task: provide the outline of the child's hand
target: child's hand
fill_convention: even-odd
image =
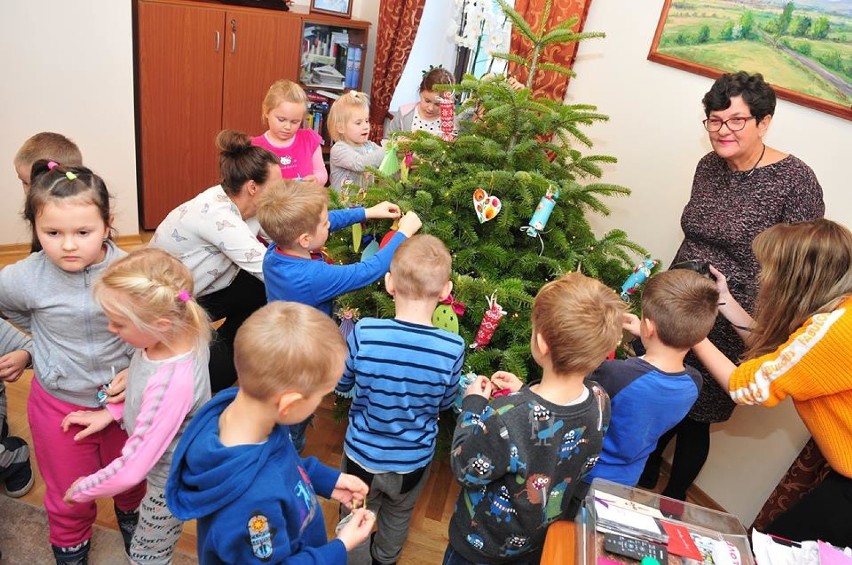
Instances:
[[[624,313],[622,328],[638,338],[641,333],[641,320],[635,314],[629,313]]]
[[[7,382],[15,382],[20,378],[31,360],[31,356],[27,351],[21,350],[16,350],[0,357],[0,380]]]
[[[339,502],[349,509],[353,509],[353,502],[355,506],[363,506],[368,492],[369,488],[361,479],[353,475],[342,473],[339,478],[331,495],[331,498]]]
[[[366,209],[365,210],[365,216],[367,220],[380,219],[395,219],[400,217],[401,213],[399,207],[395,204],[385,201]]]
[[[410,238],[419,231],[422,226],[422,222],[417,214],[413,211],[409,211],[399,220],[398,231]]]
[[[465,391],[464,396],[465,397],[472,395],[478,395],[488,399],[490,399],[493,388],[491,381],[486,377],[482,375],[478,375],[476,379],[471,383]]]
[[[124,402],[126,393],[128,369],[124,369],[115,375],[113,380],[108,384],[109,395],[106,400],[107,403],[117,403]]]
[[[62,430],[66,433],[73,424],[85,428],[74,436],[74,440],[78,441],[83,439],[106,428],[110,424],[115,421],[110,412],[105,409],[92,411],[84,410],[72,412],[65,416],[61,424]]]
[[[67,506],[72,506],[77,503],[72,499],[72,492],[74,489],[85,477],[80,477],[73,482],[66,492],[63,497],[63,501]]]
[[[348,552],[367,540],[371,532],[375,522],[375,514],[365,508],[361,508],[353,511],[352,517],[338,533],[337,537],[343,542]]]
[[[507,389],[513,392],[517,392],[523,386],[523,382],[515,375],[509,372],[503,371],[496,371],[491,377],[490,381],[499,390]]]

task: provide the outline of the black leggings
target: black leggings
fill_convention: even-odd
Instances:
[[[234,384],[238,378],[233,360],[234,350],[234,341],[237,331],[244,321],[255,311],[267,303],[264,283],[244,270],[240,270],[233,282],[226,288],[197,298],[198,302],[208,313],[213,321],[225,318],[223,324],[217,329],[215,338],[211,344],[209,365],[211,388],[213,394]]]
[[[685,500],[687,490],[698,476],[708,457],[710,444],[710,424],[696,421],[686,417],[680,423],[660,437],[656,450],[649,456],[646,466],[646,473],[658,474],[663,452],[672,439],[677,437],[669,482],[662,494],[668,497],[680,500]]]
[[[788,510],[775,519],[767,528],[767,533],[796,541],[815,540],[822,540],[839,547],[852,546],[852,480],[832,470],[821,483],[809,492]]]

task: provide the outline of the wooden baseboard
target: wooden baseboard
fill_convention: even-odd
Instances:
[[[0,265],[5,265],[13,263],[29,255],[31,247],[29,243],[24,244],[6,244],[0,245]],[[128,251],[146,245],[140,234],[134,234],[132,235],[123,235],[114,239],[119,247]]]

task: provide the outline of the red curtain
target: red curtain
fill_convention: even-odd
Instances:
[[[371,86],[370,123],[371,123],[370,138],[378,143],[382,137],[385,119],[389,117],[389,106],[411,51],[421,18],[425,0],[383,0],[380,5],[378,22],[376,52],[374,62],[374,69]]]
[[[573,32],[582,32],[591,0],[552,0],[551,12],[544,29],[552,29],[555,25],[572,17],[578,17],[578,24],[573,28]],[[545,72],[537,71],[533,84],[533,95],[561,101],[565,98],[569,77],[550,71]],[[534,31],[539,32],[544,9],[545,0],[516,0],[514,8],[531,26]],[[555,63],[571,68],[577,51],[577,42],[565,45],[553,45],[545,49],[540,61]],[[526,58],[533,47],[513,28],[510,51]],[[510,62],[509,73],[522,83],[526,84],[528,73],[526,68]]]

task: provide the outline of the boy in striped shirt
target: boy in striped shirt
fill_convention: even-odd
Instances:
[[[364,318],[358,323],[348,339],[349,354],[345,370],[336,390],[342,394],[354,390],[344,448],[342,471],[362,478],[371,487],[365,505],[375,513],[378,529],[370,542],[350,553],[350,563],[387,564],[396,563],[407,536],[410,518],[417,499],[427,480],[429,467],[434,454],[439,412],[449,408],[456,396],[464,355],[464,343],[461,337],[432,325],[432,314],[438,302],[451,294],[451,257],[445,245],[432,235],[417,235],[404,242],[394,255],[384,282],[395,303],[395,319]]]

